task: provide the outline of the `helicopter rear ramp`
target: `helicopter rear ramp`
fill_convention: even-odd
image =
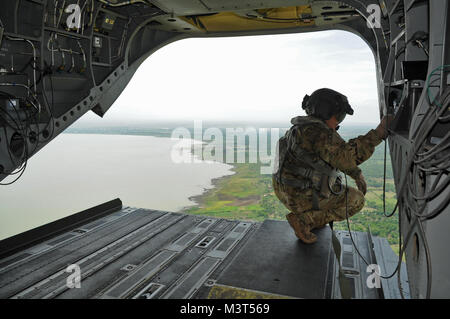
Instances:
[[[296,239],[287,222],[270,220],[259,222],[232,220],[128,207],[122,207],[121,200],[117,199],[80,213],[4,240],[0,242],[0,298],[26,299],[67,298],[84,299],[91,298],[126,299],[175,298],[179,299],[198,298],[301,298],[316,299],[340,298],[338,267],[332,246],[330,227],[325,227],[317,232],[319,239],[315,245],[305,245]],[[366,267],[349,240],[348,232],[337,231],[342,249],[342,267],[352,286],[352,298],[400,298],[396,277],[382,281],[382,288],[368,288]],[[353,237],[360,252],[366,260],[379,264],[383,273],[391,272],[396,268],[398,258],[391,249],[386,239],[371,236],[366,233],[354,232]],[[403,279],[403,294],[408,297],[408,283]],[[406,277],[405,268],[402,264],[402,278]]]

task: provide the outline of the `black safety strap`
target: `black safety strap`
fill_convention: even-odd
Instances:
[[[281,176],[281,180],[276,179],[282,184],[285,185],[302,190],[309,189],[310,189],[313,187],[311,182],[309,181],[303,180],[293,179],[282,177]]]
[[[291,151],[288,146],[287,151],[292,158],[298,161],[299,160],[304,163],[313,168],[313,169],[321,174],[326,175],[332,177],[337,177],[338,175],[336,170],[321,160],[317,161],[316,156],[310,152],[298,147]]]
[[[317,190],[316,189],[312,189],[312,209],[315,210],[320,210],[319,203],[319,194]]]
[[[332,243],[334,252],[338,262],[339,270],[339,283],[341,295],[343,299],[351,299],[352,297],[351,289],[350,287],[350,283],[348,279],[345,275],[341,265],[341,245],[339,240],[337,237],[335,232],[333,228],[333,221],[329,223],[332,234]]]
[[[296,173],[308,179],[310,179],[313,177],[314,171],[313,169],[310,169],[302,167],[288,163],[284,163],[283,167],[287,169],[292,172]]]

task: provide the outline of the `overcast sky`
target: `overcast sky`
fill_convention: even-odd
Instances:
[[[122,94],[107,113],[103,119],[97,118],[90,112],[81,121],[85,122],[94,119],[100,124],[120,119],[129,120],[215,120],[272,121],[283,122],[295,116],[304,114],[301,108],[301,102],[305,94],[310,94],[316,89],[327,87],[337,90],[346,95],[355,110],[355,115],[346,119],[345,123],[377,123],[379,118],[375,65],[373,54],[365,42],[357,36],[345,31],[326,31],[306,34],[299,34],[182,40],[163,47],[147,59],[138,70]]]

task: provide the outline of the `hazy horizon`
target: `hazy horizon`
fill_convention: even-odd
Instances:
[[[89,111],[78,122],[107,123],[111,121],[192,121],[196,120],[225,122],[230,121],[235,123],[241,121],[256,123],[266,122],[289,123],[290,119],[304,113],[301,107],[304,96],[318,89],[326,87],[336,90],[346,95],[355,111],[354,116],[348,116],[344,123],[377,123],[380,117],[375,59],[373,53],[366,43],[357,35],[344,31],[320,31],[322,32],[278,35],[213,38],[196,38],[180,40],[163,47],[154,53],[142,63],[125,89],[102,119]]]
[[[101,118],[96,115],[94,117],[90,117],[73,123],[69,128],[89,128],[114,127],[119,126],[123,127],[128,126],[157,125],[157,129],[162,126],[168,126],[172,127],[182,125],[186,127],[193,127],[195,120],[171,119],[133,119]],[[210,126],[216,125],[222,127],[235,127],[241,125],[252,125],[256,127],[261,127],[261,125],[270,125],[267,127],[274,127],[291,126],[289,118],[284,121],[262,120],[235,120],[235,121],[215,119],[211,120],[201,120],[203,125]],[[340,127],[371,126],[378,125],[379,121],[380,120],[372,122],[350,122],[344,121]],[[304,115],[303,113],[298,116]]]

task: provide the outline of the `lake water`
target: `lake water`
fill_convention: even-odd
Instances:
[[[14,185],[0,187],[0,239],[2,239],[119,197],[125,206],[130,206],[160,210],[175,211],[194,204],[188,197],[201,194],[212,186],[211,179],[232,174],[232,166],[222,163],[199,161],[185,161],[179,164],[173,161],[172,153],[175,148],[176,159],[190,159],[190,140],[183,141],[166,138],[147,136],[84,134],[61,134],[29,160],[25,173]]]

